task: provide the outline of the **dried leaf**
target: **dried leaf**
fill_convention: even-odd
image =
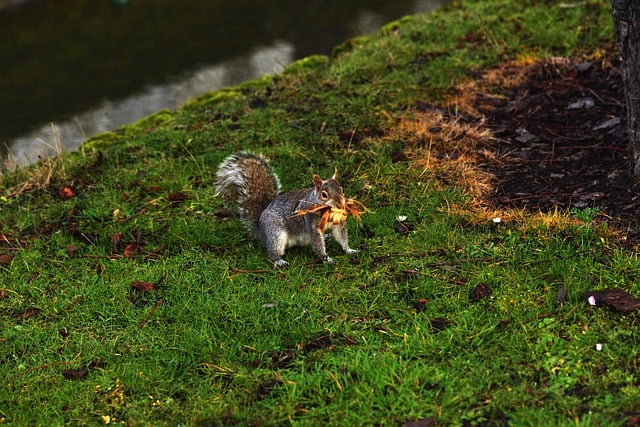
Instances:
[[[222,208],[214,212],[214,216],[217,218],[228,218],[233,216],[233,212],[229,209],[225,208]]]
[[[392,163],[402,162],[403,161],[407,161],[408,159],[406,155],[403,150],[398,150],[391,153],[391,157]]]
[[[389,253],[385,253],[387,254],[380,255],[373,259],[371,263],[371,267],[374,267],[378,265],[384,261],[391,259],[392,255]]]
[[[626,313],[634,311],[640,308],[640,299],[635,297],[623,290],[618,288],[607,288],[605,289],[588,291],[582,294],[583,299],[587,301],[595,302],[595,304],[590,304],[598,307],[607,306],[619,313]]]
[[[263,400],[271,395],[282,383],[281,381],[277,380],[271,380],[258,385],[256,392],[256,396],[257,400]]]
[[[170,204],[170,205],[175,206],[188,199],[187,195],[183,193],[179,192],[174,192],[176,193],[169,194],[167,198]]]
[[[449,320],[442,318],[433,318],[429,319],[430,326],[430,330],[432,333],[436,333],[441,331],[445,329],[449,326],[451,322]]]
[[[86,379],[88,376],[89,370],[86,368],[81,368],[79,369],[71,369],[65,370],[61,373],[65,378],[73,380],[78,379]]]
[[[132,287],[137,290],[141,292],[149,292],[156,291],[157,289],[155,284],[149,282],[145,282],[135,281],[132,283]]]
[[[113,235],[111,239],[112,243],[112,252],[115,253],[119,253],[120,244],[123,234],[122,232],[118,232]]]
[[[157,186],[142,186],[140,187],[143,193],[158,193],[164,190],[162,189],[164,188]]]
[[[126,246],[123,252],[124,257],[130,257],[134,255],[135,255],[139,248],[139,244],[134,242],[135,243],[131,243]]]
[[[73,258],[78,249],[79,249],[77,245],[67,245],[66,248],[69,258]]]
[[[415,229],[415,225],[413,223],[405,221],[397,221],[395,226],[394,229],[397,233],[403,236],[405,236]]]
[[[414,308],[418,314],[419,313],[422,312],[425,308],[429,301],[427,298],[419,298],[414,304]]]
[[[492,289],[485,283],[480,283],[470,291],[469,298],[472,301],[478,301],[482,299],[492,297]]]
[[[402,424],[402,427],[434,427],[437,425],[435,417],[429,417],[431,418],[426,418],[420,419],[413,421],[408,421]]]
[[[14,314],[14,318],[21,320],[26,320],[41,313],[41,309],[37,308],[29,308],[22,312]]]
[[[0,254],[0,265],[8,265],[11,261],[13,258],[14,257],[10,254],[6,253],[4,254]]]
[[[74,189],[68,186],[65,186],[58,190],[58,195],[61,199],[66,200],[75,197],[76,193]]]
[[[297,210],[290,216],[293,217],[303,216],[309,214],[316,214],[321,216],[321,219],[318,228],[320,232],[324,232],[327,224],[329,223],[336,225],[346,221],[349,215],[353,216],[357,220],[359,220],[361,214],[368,212],[367,208],[361,203],[351,198],[345,200],[344,206],[341,208],[336,206],[332,207],[324,204],[313,204],[310,208]]]

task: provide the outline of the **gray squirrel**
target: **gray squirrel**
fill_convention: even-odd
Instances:
[[[280,181],[264,156],[247,152],[241,152],[229,156],[221,164],[216,174],[216,193],[222,196],[245,224],[252,235],[260,239],[267,250],[269,259],[278,267],[287,266],[288,262],[282,259],[286,249],[295,246],[310,245],[314,253],[323,261],[329,263],[334,261],[326,254],[324,228],[330,228],[335,239],[348,255],[358,252],[349,247],[346,223],[346,213],[343,220],[337,223],[321,221],[321,216],[313,213],[299,215],[299,212],[321,205],[327,208],[345,209],[345,198],[342,187],[337,180],[337,170],[331,178],[323,180],[317,175],[313,175],[314,187],[287,192],[280,194]]]

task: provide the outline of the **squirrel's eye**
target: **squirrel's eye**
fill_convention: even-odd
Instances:
[[[328,197],[329,197],[327,192],[323,190],[321,193],[321,198],[324,200],[328,199]]]

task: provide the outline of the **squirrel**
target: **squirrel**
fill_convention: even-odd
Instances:
[[[295,246],[310,245],[313,251],[323,262],[331,263],[334,261],[326,254],[324,228],[330,228],[334,237],[346,254],[352,255],[358,252],[349,247],[346,221],[335,224],[330,222],[320,227],[321,217],[315,213],[297,214],[295,213],[319,205],[335,208],[344,208],[345,197],[341,186],[338,181],[337,169],[331,178],[324,180],[317,175],[313,175],[314,187],[280,193],[280,180],[263,155],[246,152],[229,155],[221,164],[216,174],[216,193],[224,198],[248,228],[252,236],[259,238],[267,250],[268,258],[278,267],[286,267],[289,263],[282,258],[286,249]]]

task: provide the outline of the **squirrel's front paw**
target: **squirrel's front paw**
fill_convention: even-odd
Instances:
[[[273,261],[276,267],[286,267],[290,264],[289,263],[281,258],[280,258]]]
[[[334,261],[331,257],[325,255],[325,256],[322,257],[322,261],[325,263],[331,264],[335,262]]]
[[[345,253],[349,255],[353,255],[357,253],[358,251],[354,249],[348,248],[345,251]]]

